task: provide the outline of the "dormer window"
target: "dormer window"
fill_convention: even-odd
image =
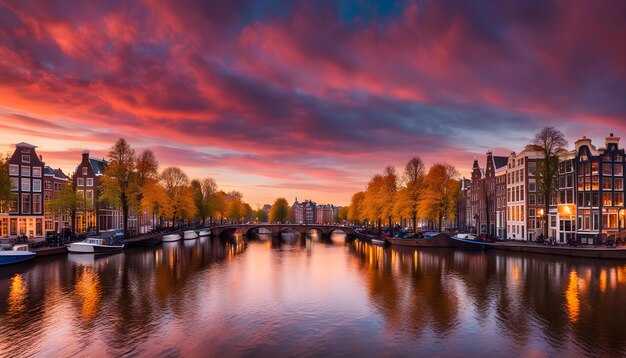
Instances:
[[[30,155],[27,155],[23,154],[22,157],[22,163],[25,163],[30,164]]]
[[[88,168],[86,167],[82,167],[82,175],[88,175]]]

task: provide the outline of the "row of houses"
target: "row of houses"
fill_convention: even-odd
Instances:
[[[82,153],[82,158],[75,171],[71,176],[59,169],[55,169],[45,163],[42,157],[36,153],[36,146],[23,142],[15,145],[15,149],[8,162],[8,168],[13,198],[8,205],[0,207],[0,238],[15,238],[19,236],[42,237],[47,234],[69,232],[71,221],[69,214],[54,214],[49,205],[56,192],[60,192],[64,185],[71,185],[83,201],[82,210],[76,214],[76,232],[97,231],[107,231],[122,228],[122,211],[98,200],[98,192],[97,187],[107,165],[104,159],[90,158],[88,150]],[[129,221],[129,227],[137,227],[139,218],[135,214]]]
[[[326,224],[335,222],[335,218],[340,208],[331,204],[319,205],[310,200],[306,200],[300,203],[296,197],[295,200],[291,207],[291,222],[302,224]]]
[[[590,139],[585,137],[576,141],[574,148],[561,154],[559,158],[558,187],[551,199],[549,212],[545,213],[545,199],[539,189],[536,174],[538,162],[543,158],[541,153],[528,146],[518,153],[514,152],[507,156],[496,156],[487,151],[485,167],[481,167],[475,157],[470,179],[462,178],[462,194],[458,204],[457,223],[458,230],[492,235],[504,239],[534,241],[542,235],[544,222],[547,216],[548,235],[560,243],[596,244],[608,238],[621,238],[626,210],[624,206],[624,170],[625,156],[624,149],[619,147],[620,138],[611,133],[605,140],[604,147],[596,148]]]

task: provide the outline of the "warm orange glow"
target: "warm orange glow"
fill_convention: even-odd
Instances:
[[[26,298],[28,293],[28,289],[21,274],[15,274],[11,279],[11,283],[10,290],[8,298],[8,313],[21,313],[26,307]]]
[[[75,286],[75,291],[82,303],[82,315],[84,320],[89,321],[95,317],[97,312],[98,306],[101,300],[102,293],[102,289],[98,273],[93,268],[83,267],[82,271],[79,276]]]
[[[569,204],[567,205],[559,205],[558,208],[558,213],[561,219],[572,219],[576,210],[576,206],[573,204]]]
[[[577,323],[579,317],[580,311],[579,284],[579,278],[577,273],[574,269],[570,273],[567,290],[565,295],[567,312],[569,320],[573,323]]]
[[[607,284],[607,273],[606,269],[602,269],[600,273],[599,282],[599,286],[600,290],[602,293],[606,292]]]

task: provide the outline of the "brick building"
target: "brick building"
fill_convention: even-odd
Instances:
[[[50,203],[56,193],[60,192],[64,185],[72,185],[71,180],[61,169],[54,169],[49,166],[44,166],[44,214],[45,220],[44,227],[45,233],[61,233],[62,229],[71,227],[71,219],[67,213],[63,214],[57,214],[53,212],[50,207]]]

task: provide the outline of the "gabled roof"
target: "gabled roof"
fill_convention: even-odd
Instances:
[[[508,162],[508,157],[504,156],[493,156],[493,162],[496,170],[502,167],[503,167],[507,166]]]
[[[43,172],[44,170],[44,175],[48,175],[58,179],[65,180],[69,180],[69,179],[61,169],[53,169],[53,168],[49,166],[45,166]]]
[[[28,143],[22,142],[15,144],[16,147],[26,148],[30,148],[32,149],[37,148],[37,147]]]
[[[103,175],[105,169],[108,164],[109,163],[104,160],[102,160],[93,158],[89,158],[90,163],[92,167],[92,169],[95,175]]]

